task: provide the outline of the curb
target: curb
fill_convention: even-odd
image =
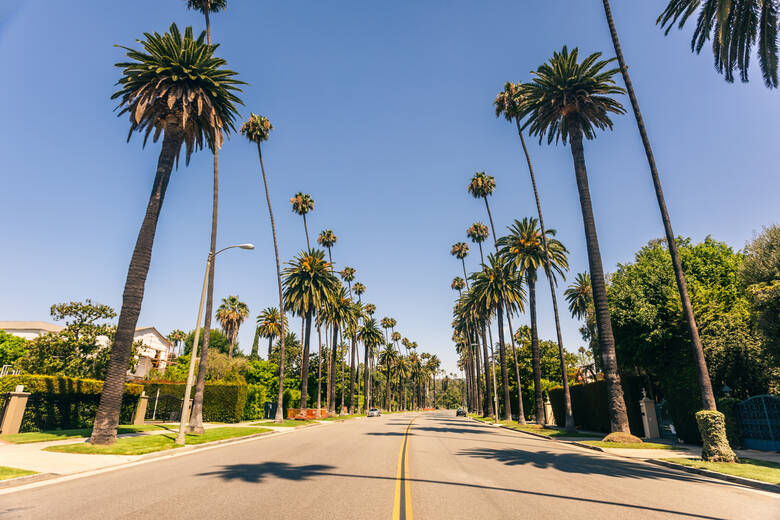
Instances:
[[[35,482],[45,480],[56,477],[61,475],[54,473],[37,473],[35,474],[22,476],[0,481],[0,489],[13,487]]]
[[[722,480],[762,490],[776,493],[780,493],[780,485],[773,484],[737,476],[730,475],[713,471],[687,466],[657,459],[640,459],[645,462],[687,472],[697,474],[711,478]]]

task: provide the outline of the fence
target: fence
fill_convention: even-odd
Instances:
[[[750,398],[737,404],[736,406],[739,424],[743,439],[743,443],[746,448],[762,450],[780,451],[780,399],[774,396],[766,395],[758,395]]]

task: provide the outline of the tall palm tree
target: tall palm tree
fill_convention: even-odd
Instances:
[[[487,197],[492,195],[495,189],[496,185],[494,177],[488,175],[484,172],[476,172],[469,183],[467,187],[468,192],[475,198],[481,198],[484,200],[488,214],[491,227],[495,241],[496,236],[495,229]]]
[[[320,245],[328,250],[329,261],[332,268],[332,258],[331,249],[337,242],[338,238],[332,230],[328,229],[322,231],[318,236],[317,241]]]
[[[705,43],[711,38],[716,70],[729,82],[734,82],[734,69],[738,68],[742,82],[747,82],[751,51],[756,47],[761,72],[766,86],[770,88],[778,88],[778,12],[780,6],[777,0],[669,0],[667,6],[655,22],[666,29],[664,34],[668,34],[676,23],[681,30],[687,20],[699,10],[691,43],[691,50],[699,54]],[[604,3],[612,31],[611,14],[608,3]]]
[[[356,282],[352,287],[352,289],[357,297],[359,302],[366,289],[365,285],[359,282]]]
[[[262,156],[261,143],[267,140],[273,127],[268,119],[263,116],[251,113],[249,119],[241,126],[241,133],[250,141],[257,145],[258,152],[272,232],[275,256],[279,304],[279,309],[283,311],[285,307],[283,297],[278,244],[267,179]],[[280,334],[280,353],[279,376],[276,412],[274,422],[282,423],[283,417],[284,367],[285,357],[285,340],[286,320],[282,320]]]
[[[135,131],[144,133],[144,144],[152,134],[153,141],[163,138],[154,181],[146,211],[129,265],[116,332],[90,442],[94,444],[111,444],[115,442],[127,368],[130,361],[134,333],[141,307],[157,224],[174,163],[178,161],[181,149],[185,144],[185,162],[189,162],[192,153],[206,145],[213,150],[221,147],[224,134],[234,130],[234,121],[237,114],[236,105],[242,101],[234,94],[240,91],[236,73],[225,68],[226,61],[213,55],[216,47],[205,43],[205,32],[196,39],[188,26],[182,36],[176,24],[172,24],[164,35],[147,33],[141,42],[143,52],[123,46],[130,61],[117,64],[122,70],[118,91],[113,94],[112,99],[119,99],[119,115],[128,114],[130,122],[129,139]]]
[[[174,346],[175,350],[180,350],[180,346],[182,342],[186,339],[186,333],[179,329],[175,329],[170,332],[167,338]]]
[[[364,346],[364,412],[369,408],[370,372],[368,365],[369,359],[373,356],[372,352],[380,345],[383,344],[383,340],[382,333],[375,319],[371,318],[364,321],[363,325],[358,329],[358,337],[362,342]]]
[[[385,333],[385,338],[386,342],[389,341],[387,330],[393,328],[395,320],[393,318],[389,317],[384,317],[380,320],[380,324],[383,329],[384,329]]]
[[[521,125],[522,105],[524,99],[522,93],[522,84],[507,82],[503,91],[498,94],[494,102],[496,118],[503,115],[507,121],[514,121],[516,126],[528,168],[538,214],[541,238],[546,260],[544,266],[549,285],[553,307],[557,341],[559,349],[559,356],[563,374],[566,374],[565,365],[565,354],[560,323],[560,319],[553,275],[548,268],[551,262],[547,240],[547,233],[545,228],[539,193],[533,167],[523,134]],[[575,430],[570,393],[567,381],[564,381],[564,392],[565,428],[569,431]]]
[[[229,296],[222,299],[222,302],[218,308],[216,314],[216,318],[220,323],[227,337],[230,337],[229,359],[232,359],[235,344],[239,329],[241,325],[249,315],[249,309],[246,303],[240,301],[237,296]]]
[[[573,283],[565,290],[564,295],[568,303],[568,309],[574,318],[581,319],[586,316],[587,310],[592,303],[592,292],[591,288],[590,277],[587,272],[582,272],[577,274]]]
[[[453,245],[451,249],[450,254],[461,260],[464,274],[464,278],[466,281],[466,287],[469,288],[468,280],[468,276],[465,265],[465,258],[469,252],[469,246],[464,242],[458,242]]]
[[[335,398],[335,382],[337,366],[338,334],[340,329],[345,323],[349,323],[354,318],[355,307],[345,288],[339,284],[334,293],[331,299],[326,302],[321,312],[323,319],[332,327],[333,335],[333,339],[328,370],[329,387],[327,399],[328,414],[335,414],[336,399]]]
[[[293,212],[303,217],[303,221],[306,238],[307,249],[311,249],[306,219],[306,214],[314,210],[314,201],[310,195],[298,191],[290,200]]]
[[[490,233],[488,227],[484,223],[480,222],[475,222],[472,226],[467,229],[466,234],[473,242],[478,244],[480,252],[480,259],[481,263],[484,263],[484,259],[482,247],[482,243],[488,238]]]
[[[202,331],[203,335],[201,354],[199,360],[193,403],[190,420],[190,432],[199,434],[205,431],[202,425],[202,413],[206,374],[208,369],[208,352],[213,304],[215,262],[217,234],[219,189],[219,148],[213,148],[213,182],[212,217],[210,235],[210,249],[211,261],[208,276],[204,326]],[[187,4],[188,8],[200,11],[204,16],[205,20],[207,40],[208,44],[212,45],[210,17],[210,13],[215,13],[225,9],[227,4],[226,0],[188,0]]]
[[[399,403],[402,410],[407,410],[407,394],[405,386],[405,382],[410,375],[410,369],[408,357],[401,354],[399,354],[398,360],[396,366],[396,370],[398,375]]]
[[[725,69],[728,81],[735,64],[740,68],[743,82],[748,80],[748,56],[755,39],[755,26],[759,29],[759,55],[761,68],[766,86],[773,88],[778,86],[777,66],[778,62],[777,35],[779,6],[777,0],[744,0],[735,3],[722,1],[717,3],[712,0],[708,0],[700,12],[699,24],[694,34],[698,52],[706,39],[710,37],[710,28],[717,37],[713,39],[713,50],[716,56],[716,65],[721,73]],[[645,125],[625,61],[608,0],[602,1],[617,59],[645,151],[671,257],[684,317],[687,325],[693,351],[702,401],[704,409],[717,410],[702,344],[689,296],[687,285],[653,153]],[[668,23],[667,34],[679,16],[686,13],[680,21],[680,28],[701,1],[681,0],[671,0],[659,20]],[[728,450],[719,451],[714,445],[711,450],[704,450],[726,460],[734,460],[734,455]],[[726,439],[724,430],[719,437]],[[708,24],[701,24],[703,20],[708,20]],[[752,25],[744,25],[747,20]],[[747,38],[752,33],[753,39]],[[736,46],[737,52],[732,52]]]
[[[379,353],[379,362],[385,366],[386,374],[386,387],[384,403],[384,410],[390,410],[391,404],[391,390],[392,368],[398,358],[398,353],[392,344],[386,344],[385,348]]]
[[[603,365],[608,391],[610,426],[612,432],[630,432],[617,363],[602,263],[590,195],[582,138],[594,139],[597,129],[612,129],[610,113],[621,114],[625,112],[621,104],[610,96],[625,93],[613,80],[618,69],[604,69],[614,60],[600,60],[601,53],[595,53],[578,62],[578,49],[569,50],[564,46],[561,52],[555,52],[549,62],[538,68],[532,81],[523,86],[524,103],[521,115],[528,116],[523,128],[528,128],[531,134],[539,136],[540,142],[546,135],[548,144],[562,139],[570,144],[583,219],[601,352],[604,359]]]
[[[489,366],[488,345],[485,330],[492,315],[489,309],[484,308],[478,299],[476,291],[470,290],[464,293],[459,303],[461,304],[460,315],[461,319],[469,330],[463,330],[464,335],[469,343],[476,343],[475,360],[479,366],[479,359],[478,341],[474,342],[471,338],[482,340],[482,355],[485,384],[484,400],[481,398],[480,367],[476,367],[476,374],[474,380],[477,386],[478,408],[482,408],[485,418],[497,414],[497,393],[495,373]]]
[[[287,305],[286,309],[301,317],[306,325],[303,340],[301,371],[301,395],[299,408],[302,410],[308,407],[308,379],[311,324],[314,314],[322,309],[335,295],[340,284],[331,271],[331,264],[325,260],[324,251],[319,249],[315,249],[301,252],[290,262],[283,272],[284,299]]]
[[[350,373],[349,396],[348,407],[350,415],[355,413],[355,392],[357,361],[357,343],[358,339],[357,335],[360,322],[361,319],[365,320],[367,316],[362,305],[353,301],[354,310],[353,311],[354,320],[346,324],[346,331],[351,340]]]
[[[429,357],[425,367],[432,378],[433,390],[433,407],[436,408],[436,374],[439,369],[441,365],[440,359],[434,354]]]
[[[374,314],[376,310],[376,306],[374,304],[368,303],[363,306],[363,307],[365,314],[369,316],[370,318]]]
[[[350,298],[352,295],[352,281],[354,281],[356,271],[354,268],[346,266],[343,270],[339,272],[340,275],[343,280],[348,283]]]
[[[556,286],[556,273],[562,277],[568,268],[567,250],[559,240],[553,238],[557,232],[553,229],[546,230],[547,238],[545,236],[546,248],[543,244],[541,231],[538,226],[538,221],[532,217],[527,217],[520,221],[516,220],[509,228],[510,233],[498,240],[500,253],[513,263],[527,283],[528,288],[532,341],[532,359],[537,418],[548,422],[552,419],[544,416],[544,404],[541,383],[541,364],[539,349],[536,297],[536,284],[538,268],[542,266],[550,273],[552,286]],[[563,378],[564,394],[568,391],[568,383],[564,364]],[[573,428],[573,416],[567,420],[568,427]],[[567,415],[571,413],[570,399]]]
[[[281,315],[278,308],[274,307],[267,307],[256,317],[257,331],[260,336],[268,339],[268,355],[267,359],[270,359],[273,341],[277,337],[281,337],[282,321],[283,319],[286,325],[287,319],[285,315]]]
[[[466,285],[464,279],[456,276],[452,281],[451,286],[452,290],[457,290],[459,293],[459,295],[462,294],[462,290],[464,289]]]
[[[503,325],[504,312],[522,311],[525,294],[515,268],[507,259],[500,255],[489,254],[487,264],[483,265],[483,270],[472,275],[473,289],[481,307],[489,312],[496,312],[498,322],[499,342],[499,351],[504,393],[504,420],[511,420],[511,409]]]

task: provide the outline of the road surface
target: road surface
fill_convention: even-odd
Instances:
[[[453,412],[396,414],[300,429],[285,435],[263,437],[174,457],[167,457],[114,471],[0,495],[0,519],[208,519],[409,519],[580,519],[621,518],[780,519],[780,499],[777,495],[662,467],[624,459],[455,417]]]

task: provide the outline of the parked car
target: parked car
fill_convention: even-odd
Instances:
[[[375,408],[370,408],[367,415],[369,417],[377,417],[381,416],[381,412],[379,409]]]
[[[466,410],[462,408],[458,408],[456,412],[456,417],[459,416],[461,416],[466,417],[467,415]]]

